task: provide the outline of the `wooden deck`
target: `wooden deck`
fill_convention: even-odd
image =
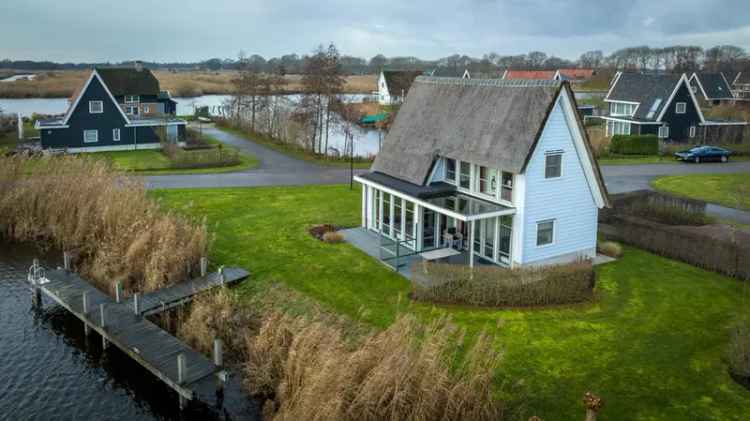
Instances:
[[[221,284],[219,274],[212,274],[186,282],[184,286],[171,287],[144,296],[143,309],[137,316],[131,300],[118,303],[72,272],[60,269],[46,272],[37,285],[41,291],[84,322],[88,329],[92,329],[101,335],[105,345],[112,343],[177,392],[181,397],[180,404],[197,396],[194,389],[206,384],[209,377],[226,378],[223,368],[144,318],[143,314],[152,314],[190,299],[199,293]],[[248,272],[241,269],[226,269],[225,274],[225,283],[235,282],[248,276]],[[178,366],[178,355],[183,357],[183,369],[181,374]],[[86,297],[86,312],[84,308],[84,293]],[[104,311],[104,323],[102,323],[102,307]]]
[[[249,276],[249,272],[240,268],[225,268],[223,282],[218,273],[211,273],[206,276],[179,283],[144,295],[143,297],[139,297],[139,308],[140,314],[146,316],[155,314],[183,304],[190,301],[197,295],[216,287],[233,284]],[[134,305],[134,298],[132,296],[123,302],[132,308]]]

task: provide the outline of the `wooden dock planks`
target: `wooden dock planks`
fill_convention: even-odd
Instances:
[[[47,272],[39,287],[45,294],[72,313],[114,345],[130,356],[176,391],[184,398],[191,399],[195,396],[192,385],[205,384],[208,377],[222,375],[222,368],[143,317],[148,314],[153,314],[191,299],[197,294],[222,285],[221,277],[217,274],[212,274],[152,293],[144,296],[140,315],[135,315],[132,299],[118,303],[72,272],[64,270],[53,270]],[[224,284],[234,283],[247,277],[249,273],[243,269],[231,268],[224,271]],[[185,356],[185,369],[183,381],[179,380],[177,355]],[[83,293],[87,293],[88,312],[83,311]],[[101,311],[99,307],[104,304],[105,324],[101,326]]]

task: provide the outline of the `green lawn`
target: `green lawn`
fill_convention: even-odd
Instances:
[[[141,175],[191,174],[218,173],[236,172],[253,168],[258,166],[259,162],[254,156],[243,153],[239,154],[241,163],[236,165],[221,167],[189,169],[175,169],[170,167],[170,162],[168,158],[158,150],[136,150],[134,151],[98,152],[89,155],[93,157],[110,160],[117,169],[124,171],[135,172]],[[217,140],[211,138],[207,138],[208,142],[214,144],[219,144]],[[224,145],[224,148],[234,150],[234,148]]]
[[[661,177],[651,182],[654,188],[661,191],[714,203],[729,207],[750,210],[750,173],[736,173],[732,174],[697,174]]]
[[[322,158],[321,156],[313,154],[300,148],[294,147],[277,142],[268,137],[256,134],[251,134],[243,130],[227,127],[221,127],[217,126],[217,129],[227,132],[267,147],[279,152],[301,160],[307,161],[324,166],[350,168],[350,163],[348,159],[342,159]],[[371,161],[362,160],[354,161],[354,168],[361,169],[368,169],[373,165]]]
[[[409,282],[348,244],[329,245],[315,240],[306,232],[309,225],[332,222],[346,227],[360,223],[360,192],[344,186],[196,189],[154,192],[166,206],[197,217],[205,217],[216,237],[211,256],[215,264],[239,265],[250,269],[252,278],[236,288],[240,295],[249,298],[278,282],[311,298],[328,310],[381,327],[389,325],[400,311],[413,312],[426,319],[448,310],[453,320],[473,334],[484,327],[498,334],[498,348],[505,352],[505,361],[498,376],[513,409],[521,408],[523,420],[534,414],[549,420],[584,419],[580,400],[585,391],[594,391],[605,399],[602,419],[743,419],[750,404],[750,393],[731,380],[722,357],[727,341],[727,327],[735,311],[743,304],[740,282],[629,247],[621,260],[600,267],[596,303],[544,309],[496,310],[453,307],[448,309],[408,303]]]

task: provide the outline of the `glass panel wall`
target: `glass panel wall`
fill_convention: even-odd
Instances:
[[[498,254],[497,261],[508,264],[510,263],[511,241],[512,232],[513,216],[501,216],[499,219],[499,229]]]
[[[395,196],[392,198],[393,202],[393,210],[392,221],[393,231],[392,236],[397,239],[402,239],[403,228],[402,223],[402,199]]]
[[[461,161],[460,164],[460,187],[466,189],[470,189],[471,185],[471,163]]]
[[[381,226],[382,232],[390,237],[392,235],[391,230],[391,194],[383,192],[382,194],[383,198],[383,216]]]

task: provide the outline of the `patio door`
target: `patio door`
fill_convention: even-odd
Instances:
[[[422,245],[421,250],[426,251],[434,248],[437,233],[436,220],[436,214],[434,211],[425,208],[423,212],[423,217],[422,226],[423,230]]]
[[[472,246],[473,253],[478,256],[493,261],[495,260],[494,256],[496,231],[496,218],[489,218],[474,222],[474,243]]]

